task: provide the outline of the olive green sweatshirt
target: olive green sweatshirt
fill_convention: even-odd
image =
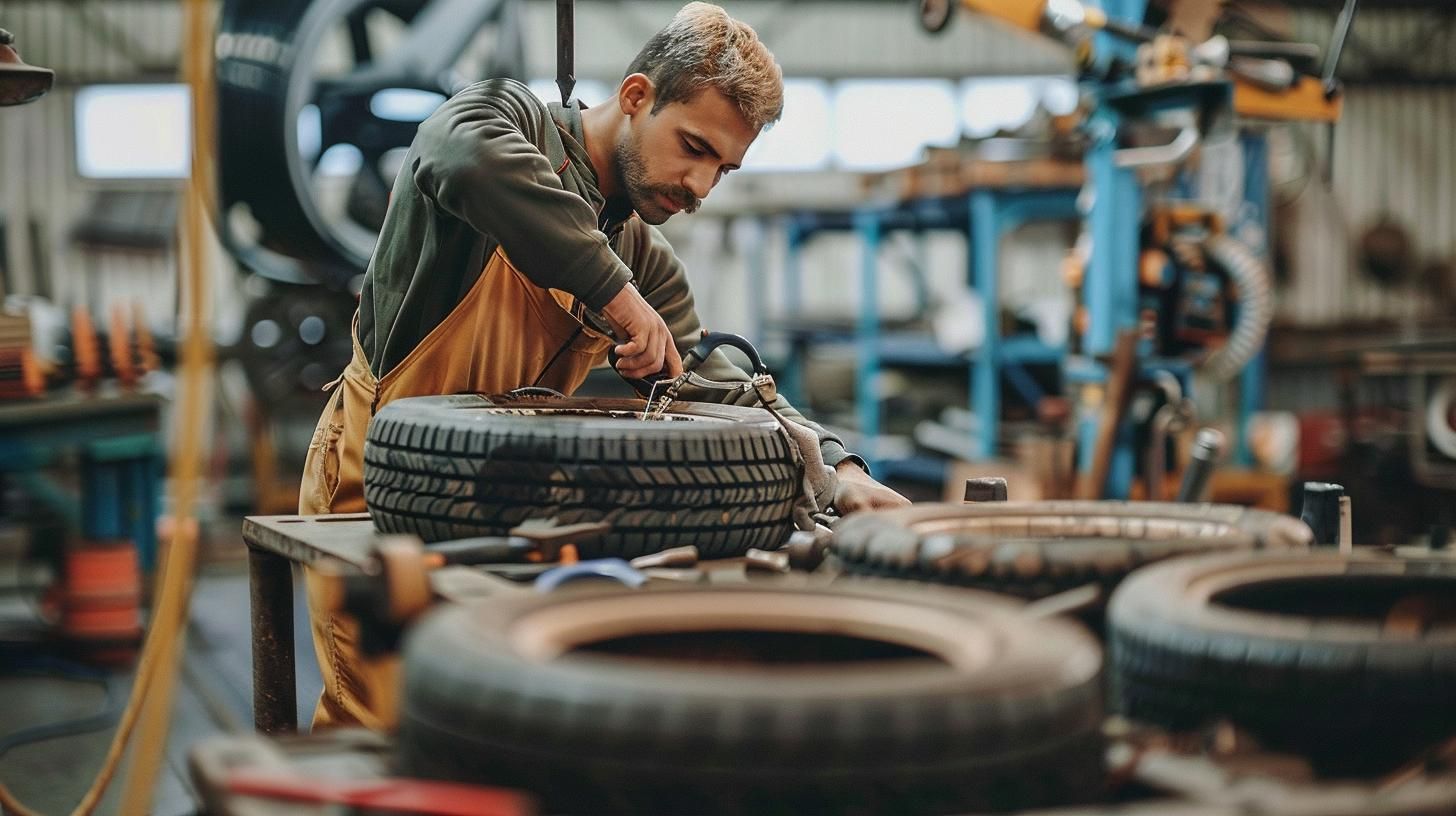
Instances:
[[[661,231],[637,218],[623,200],[605,200],[585,147],[580,103],[544,105],[525,85],[510,79],[493,79],[474,84],[449,99],[420,126],[394,184],[385,221],[362,288],[358,336],[376,377],[392,369],[454,309],[476,282],[489,256],[500,246],[517,269],[538,286],[568,292],[592,312],[599,312],[630,280],[667,323],[681,355],[697,342],[701,331],[684,268]],[[818,433],[827,465],[852,457],[834,435],[806,420],[780,397],[774,406]],[[697,369],[704,378],[732,382],[746,381],[749,375],[718,351]],[[560,167],[547,160],[548,129],[559,128],[566,154]],[[722,394],[687,387],[680,394],[685,400],[722,400]],[[757,398],[751,392],[733,397],[738,404],[754,404]]]

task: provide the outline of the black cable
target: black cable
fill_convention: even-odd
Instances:
[[[578,325],[572,334],[558,349],[548,361],[531,383],[531,387],[535,387],[539,386],[541,381],[561,356],[584,331],[584,325]]]
[[[75,663],[48,656],[30,656],[18,665],[12,661],[6,668],[5,674],[14,675],[61,678],[66,680],[96,684],[104,688],[105,698],[100,709],[89,715],[28,727],[0,736],[0,758],[14,748],[43,741],[101,731],[113,725],[119,712],[117,683],[110,673]]]

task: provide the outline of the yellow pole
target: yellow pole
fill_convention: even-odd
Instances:
[[[171,465],[173,536],[163,555],[156,600],[132,691],[100,770],[71,816],[88,816],[93,813],[112,780],[134,728],[140,723],[141,729],[120,813],[148,814],[156,778],[164,751],[196,556],[196,526],[193,520],[201,453],[201,430],[209,411],[212,355],[205,255],[210,234],[208,224],[213,189],[214,103],[211,69],[213,4],[207,0],[183,0],[184,29],[183,60],[192,100],[192,172],[186,189],[180,276],[186,299],[183,320],[186,330],[182,354],[179,423]],[[37,816],[36,812],[19,801],[0,783],[0,811],[17,816]]]
[[[179,282],[185,294],[182,321],[185,331],[181,360],[180,401],[170,473],[172,492],[171,512],[174,534],[166,552],[150,639],[160,640],[159,652],[143,707],[131,765],[119,813],[125,816],[145,816],[150,812],[156,780],[165,754],[179,660],[185,639],[185,625],[197,552],[197,528],[194,517],[202,448],[202,431],[210,401],[212,350],[209,329],[209,279],[206,256],[210,236],[209,217],[213,175],[214,123],[215,105],[211,72],[213,4],[207,0],[182,0],[184,73],[191,91],[192,165],[184,199]]]

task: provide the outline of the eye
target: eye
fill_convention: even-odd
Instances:
[[[705,155],[705,151],[699,149],[686,140],[682,140],[682,145],[685,151],[691,156],[698,157]]]

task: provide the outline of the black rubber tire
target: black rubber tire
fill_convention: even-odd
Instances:
[[[760,408],[678,402],[667,412],[671,420],[637,421],[644,403],[639,400],[458,395],[401,399],[382,408],[369,425],[364,453],[364,498],[375,524],[382,532],[418,534],[427,541],[504,534],[527,519],[555,518],[560,524],[609,520],[614,530],[597,543],[580,545],[582,557],[634,556],[692,543],[705,558],[739,555],[750,548],[775,548],[793,531],[792,511],[800,492],[800,468],[774,417]]]
[[[1110,588],[1138,567],[1173,556],[1231,550],[1307,547],[1311,536],[1306,525],[1289,516],[1230,505],[1103,501],[1055,501],[1047,502],[991,502],[972,504],[926,504],[849,516],[835,527],[832,548],[847,571],[984,588],[1028,598],[1043,597],[1093,582]]]
[[[1446,608],[1441,627],[1405,636],[1383,630],[1385,603],[1400,593],[1426,593],[1439,604],[1456,601],[1456,561],[1313,552],[1222,555],[1174,560],[1138,571],[1115,592],[1108,609],[1114,702],[1128,716],[1182,731],[1224,718],[1246,729],[1270,747],[1305,754],[1325,773],[1374,773],[1399,763],[1433,742],[1456,735],[1456,608]],[[1318,610],[1318,603],[1348,605],[1341,617]]]
[[[513,593],[469,606],[443,606],[411,631],[406,642],[398,743],[402,770],[409,775],[525,788],[543,797],[543,813],[942,813],[1048,805],[1094,799],[1104,782],[1100,646],[1074,622],[1026,617],[1011,600],[959,590],[906,589],[887,585],[779,588],[745,585],[705,587],[677,586],[636,591],[585,587],[553,594]],[[941,660],[892,660],[882,651],[865,663],[814,651],[847,636],[941,655]],[[574,645],[643,635],[655,659],[604,652],[569,652]],[[741,660],[761,644],[787,662]]]

